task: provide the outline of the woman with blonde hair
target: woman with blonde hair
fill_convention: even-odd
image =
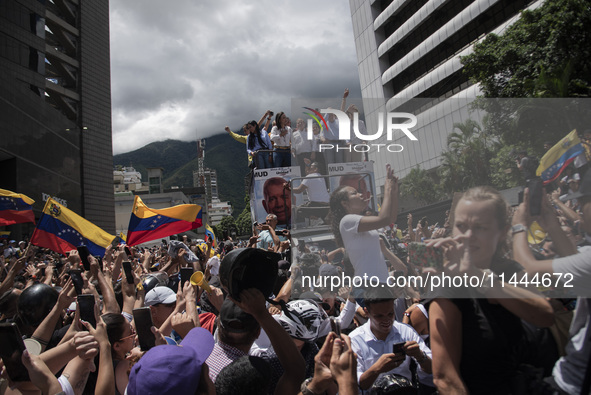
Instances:
[[[503,249],[510,226],[507,204],[499,193],[491,187],[476,187],[465,192],[452,211],[452,237],[433,240],[427,245],[442,249],[446,262],[444,273],[451,276],[485,279],[481,288],[467,286],[442,290],[429,305],[429,323],[433,365],[434,382],[441,394],[505,394],[514,393],[520,359],[518,350],[524,334],[521,319],[543,328],[553,325],[553,309],[547,301],[530,291],[501,282],[498,275],[504,272],[506,281],[521,269],[517,263],[503,258]]]

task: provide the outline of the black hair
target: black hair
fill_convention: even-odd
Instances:
[[[254,133],[250,133],[247,137],[247,144],[249,149],[251,150],[254,148],[255,144],[255,140],[250,137],[254,136],[256,137],[258,141],[260,146],[264,149],[269,149],[269,148],[261,136],[261,131],[256,121],[253,120],[248,122],[244,125],[252,125],[255,131]]]
[[[222,369],[216,378],[215,385],[217,395],[235,395],[233,394],[254,395],[268,393],[271,381],[270,379],[272,374],[271,367],[268,362],[262,358],[253,356],[245,355]]]
[[[377,287],[375,288],[370,288],[365,290],[364,299],[364,304],[368,311],[370,310],[370,305],[374,304],[386,302],[394,302],[395,298],[390,289],[386,287],[386,288]]]
[[[281,289],[285,283],[289,278],[289,271],[280,269],[279,271],[278,269],[278,274],[277,278],[273,287],[273,293],[274,295],[278,295]]]
[[[108,340],[113,348],[114,343],[119,341],[123,336],[128,323],[127,319],[121,314],[113,313],[106,313],[101,316],[106,325]]]
[[[281,112],[277,113],[275,118],[276,126],[279,129],[281,129],[281,125],[280,120],[282,115],[286,115],[285,114],[284,112]]]

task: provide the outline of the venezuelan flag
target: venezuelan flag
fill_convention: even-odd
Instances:
[[[4,189],[0,189],[0,226],[10,225],[20,223],[32,222],[35,223],[34,214],[32,210],[32,205],[35,201],[25,195],[12,192]]]
[[[8,239],[11,233],[11,231],[0,231],[0,239]]]
[[[562,171],[580,154],[584,152],[584,149],[575,130],[573,130],[559,142],[544,154],[536,171],[536,175],[541,177],[544,184],[548,184],[558,178]]]
[[[197,228],[202,226],[202,211],[201,206],[193,204],[185,204],[163,209],[152,209],[146,206],[139,196],[135,196],[127,234],[127,244],[131,246],[172,235]]]
[[[106,232],[94,224],[56,202],[55,200],[50,198],[46,203],[41,217],[31,239],[31,243],[38,246],[48,248],[56,252],[64,254],[83,244],[87,246],[92,255],[104,256],[106,247],[114,240],[115,236]]]
[[[215,234],[212,228],[206,223],[206,227],[205,234],[207,237],[212,239],[212,247],[215,248],[216,246],[216,239]]]

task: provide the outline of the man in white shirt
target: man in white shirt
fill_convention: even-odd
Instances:
[[[371,289],[366,291],[365,310],[369,317],[369,321],[355,330],[350,334],[352,349],[357,355],[357,372],[359,387],[363,390],[369,389],[377,379],[385,375],[394,373],[412,380],[410,365],[411,358],[414,358],[418,365],[418,376],[421,383],[432,386],[431,351],[426,345],[418,333],[411,326],[395,321],[394,304],[394,298],[383,298],[386,289]]]
[[[306,177],[299,186],[291,189],[292,193],[297,194],[307,193],[308,201],[299,207],[297,211],[297,218],[301,220],[302,216],[306,218],[313,217],[319,219],[319,222],[314,225],[322,225],[322,219],[328,215],[330,196],[327,190],[326,184],[324,179],[319,172],[319,165],[317,162],[313,162],[308,166]]]

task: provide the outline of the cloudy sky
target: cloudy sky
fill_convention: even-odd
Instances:
[[[336,107],[345,87],[351,89],[351,97],[361,97],[349,4],[348,0],[262,0],[258,1],[200,0],[110,0],[113,128],[113,148],[115,154],[131,151],[152,142],[169,138],[189,141],[223,132],[225,124],[235,130],[248,120],[259,119],[266,109],[289,112],[292,98],[319,98],[334,97]]]

